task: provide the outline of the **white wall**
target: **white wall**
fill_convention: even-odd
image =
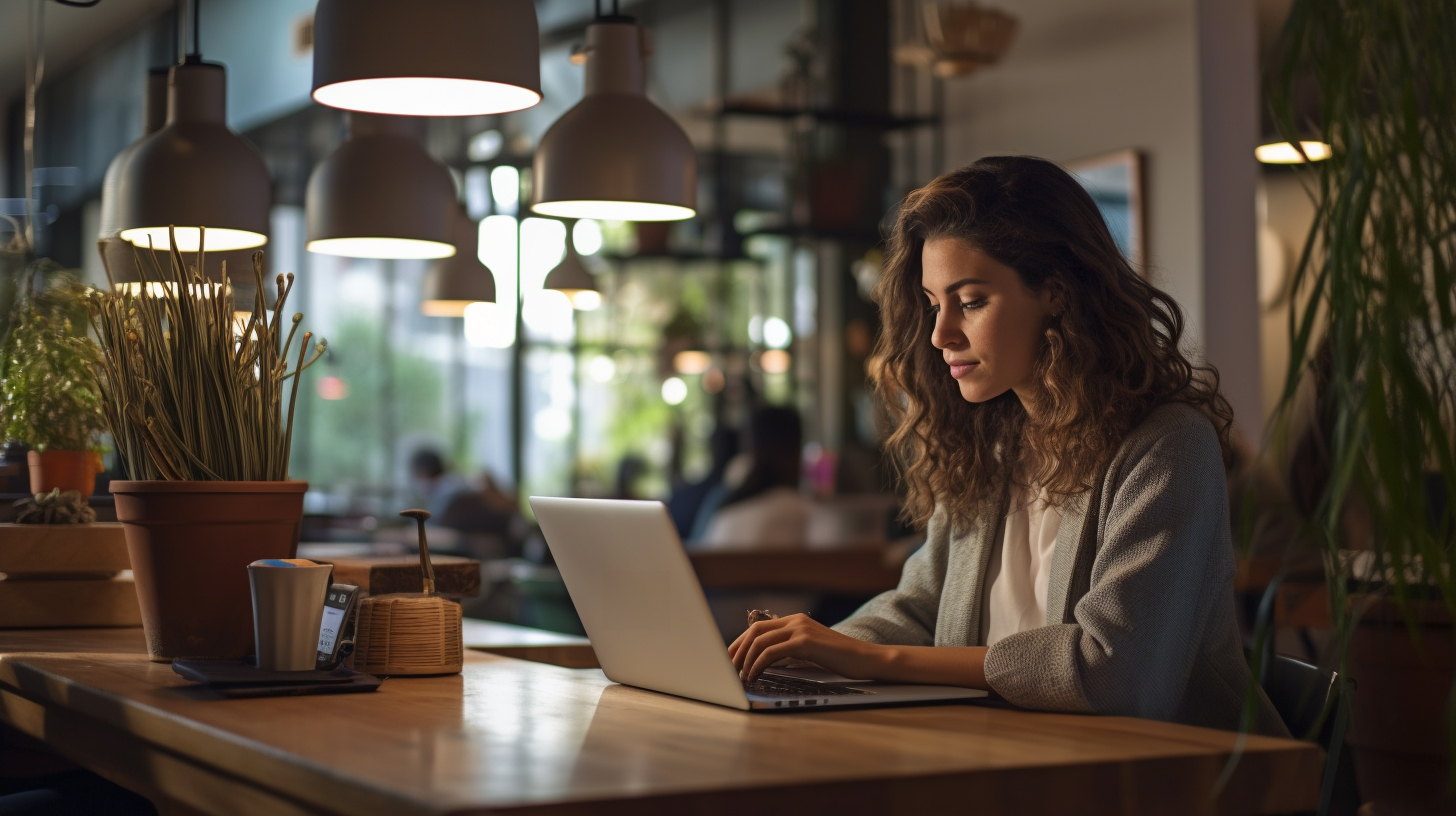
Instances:
[[[1256,47],[1252,4],[1246,0],[1018,0],[1003,6],[1022,21],[1018,37],[1002,64],[947,84],[946,169],[962,166],[988,154],[1029,154],[1064,162],[1131,147],[1144,153],[1148,275],[1180,303],[1188,319],[1187,347],[1217,365],[1245,433],[1256,439],[1262,425],[1254,275],[1255,183],[1252,149],[1257,133]]]

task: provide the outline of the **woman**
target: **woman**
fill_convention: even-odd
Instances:
[[[941,177],[906,199],[891,238],[889,260],[876,293],[884,322],[876,354],[875,383],[895,422],[889,445],[907,489],[906,514],[927,528],[927,543],[906,563],[899,588],[882,594],[831,630],[802,615],[755,623],[730,646],[730,656],[747,680],[782,658],[807,659],[846,676],[984,688],[1026,708],[1135,716],[1229,729],[1238,728],[1251,684],[1234,615],[1224,460],[1232,417],[1212,368],[1193,365],[1180,350],[1184,320],[1174,300],[1139,277],[1122,257],[1091,197],[1063,169],[1029,157],[994,157]],[[1262,692],[1251,704],[1256,732],[1287,733]]]

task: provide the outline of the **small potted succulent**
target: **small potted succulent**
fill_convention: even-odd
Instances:
[[[19,299],[13,308],[8,332],[0,346],[0,441],[18,441],[29,445],[30,492],[43,495],[55,489],[78,492],[83,499],[91,495],[100,463],[98,440],[105,427],[100,394],[92,371],[101,358],[98,346],[87,334],[86,299],[91,290],[72,277],[61,274],[45,286]]]
[[[295,355],[294,339],[303,315],[282,316],[294,276],[277,276],[277,299],[271,311],[266,304],[261,251],[254,255],[255,296],[251,314],[237,309],[231,287],[207,280],[196,271],[206,268],[200,249],[194,262],[173,249],[169,254],[137,252],[142,286],[93,296],[91,317],[104,352],[98,370],[104,413],[126,479],[111,483],[134,574],[150,658],[159,662],[181,657],[238,659],[254,647],[248,564],[258,559],[292,558],[297,548],[306,482],[288,479],[293,411],[300,373],[324,353],[322,340],[309,352],[313,335],[304,331]]]

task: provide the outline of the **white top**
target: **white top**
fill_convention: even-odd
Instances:
[[[776,487],[758,496],[718,509],[696,549],[795,549],[806,545],[811,508],[808,501],[794,489],[789,487]]]
[[[983,645],[990,646],[1012,634],[1046,625],[1046,609],[1049,579],[1057,535],[1062,521],[1062,514],[1057,508],[1048,504],[1046,491],[1039,489],[1028,490],[1013,483],[1003,537],[994,543],[985,578],[981,632]]]

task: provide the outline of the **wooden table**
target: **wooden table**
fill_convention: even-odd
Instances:
[[[613,685],[597,670],[577,670],[472,652],[460,676],[388,679],[375,694],[243,700],[217,700],[139,653],[135,630],[97,630],[70,637],[0,634],[0,720],[160,804],[164,812],[230,814],[528,814],[953,813],[1266,813],[1314,810],[1319,761],[1314,744],[1250,737],[1229,785],[1215,797],[1211,792],[1237,738],[1233,734],[1134,719],[1033,713],[970,705],[753,714]],[[54,651],[69,643],[77,652]]]
[[[589,641],[583,637],[497,622],[464,618],[462,634],[466,648],[502,656],[511,657],[570,668],[597,668],[599,664]]]

